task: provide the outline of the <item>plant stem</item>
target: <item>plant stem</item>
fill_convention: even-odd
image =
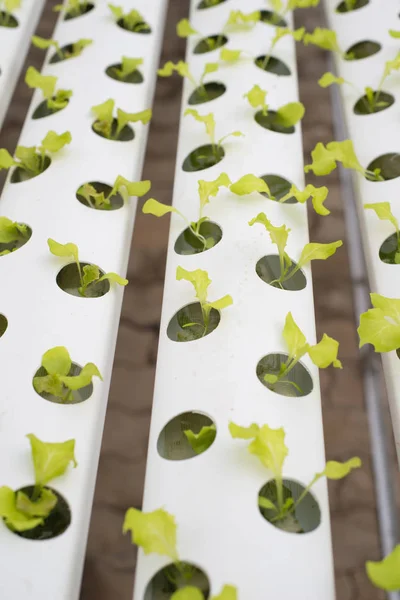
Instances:
[[[34,502],[40,497],[42,489],[42,486],[38,484],[35,484],[33,492],[31,497],[31,501]]]

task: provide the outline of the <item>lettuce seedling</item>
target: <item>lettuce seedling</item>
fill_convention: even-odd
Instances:
[[[277,109],[276,113],[275,122],[284,127],[290,127],[295,125],[303,118],[305,111],[304,105],[300,102],[291,102]],[[248,99],[249,104],[254,108],[261,108],[261,113],[265,118],[268,114],[268,106],[266,103],[266,98],[267,92],[261,89],[258,85],[254,85],[252,89],[247,93],[242,96]]]
[[[179,215],[185,222],[192,232],[199,240],[203,245],[204,250],[211,248],[214,244],[214,237],[205,238],[200,232],[201,225],[205,222],[209,220],[209,217],[203,215],[206,205],[210,202],[210,198],[216,196],[222,186],[227,187],[232,183],[226,173],[221,173],[218,178],[212,181],[198,180],[198,191],[200,203],[199,210],[199,215],[197,221],[191,221],[186,217],[175,207],[161,203],[153,198],[147,200],[143,206],[142,212],[146,214],[151,214],[158,217],[164,216],[165,214],[173,212]]]
[[[171,600],[206,600],[203,594],[198,588],[191,586],[187,586],[178,590],[171,595]],[[210,600],[237,600],[237,587],[230,585],[224,585],[221,592],[218,596],[212,596]]]
[[[188,63],[181,61],[174,63],[168,60],[162,68],[157,71],[158,75],[162,77],[170,77],[175,71],[183,78],[187,78],[191,82],[195,89],[198,89],[200,94],[205,96],[207,99],[207,91],[203,81],[206,75],[218,71],[218,63],[206,63],[202,74],[198,82],[191,73],[189,69]]]
[[[338,43],[337,38],[336,32],[330,29],[317,27],[313,32],[309,32],[305,33],[303,38],[303,42],[306,46],[310,44],[318,47],[322,49],[328,50],[336,53],[343,57],[344,55]]]
[[[290,311],[286,317],[283,332],[283,337],[286,343],[288,350],[288,357],[286,361],[280,365],[280,369],[278,374],[267,373],[264,377],[264,381],[271,386],[272,391],[276,384],[283,383],[291,385],[298,391],[302,393],[302,391],[296,383],[287,379],[288,375],[304,355],[308,354],[312,362],[319,368],[326,368],[332,365],[336,368],[342,368],[342,364],[337,358],[339,343],[334,339],[324,334],[320,342],[312,346],[308,344],[304,335],[294,320]],[[312,243],[308,246],[315,246]],[[321,246],[330,246],[328,244]]]
[[[186,323],[182,325],[183,328],[192,327],[197,325],[201,327],[203,331],[201,337],[205,336],[208,330],[210,313],[212,309],[221,310],[233,304],[233,300],[230,295],[226,295],[215,301],[211,302],[207,301],[208,288],[212,281],[209,278],[207,271],[199,269],[192,271],[188,271],[178,265],[176,273],[176,279],[179,281],[184,280],[190,282],[195,289],[196,295],[201,307],[203,322],[196,322]]]
[[[49,251],[55,256],[64,258],[68,257],[73,258],[76,264],[79,275],[81,285],[78,289],[80,295],[85,297],[89,287],[99,283],[105,280],[124,286],[128,284],[128,280],[121,277],[115,273],[111,272],[100,276],[100,271],[99,267],[93,264],[85,265],[82,270],[79,258],[78,247],[72,243],[61,244],[50,238],[48,240]]]
[[[90,4],[87,0],[67,0],[66,4],[61,4],[54,6],[53,11],[58,12],[63,12],[69,16],[69,18],[74,18],[79,16],[87,11]]]
[[[270,0],[272,6],[275,11],[279,12],[283,16],[289,12],[294,10],[298,8],[307,8],[316,6],[319,4],[319,0],[286,0],[286,2],[283,0]]]
[[[131,58],[122,56],[121,61],[121,67],[114,66],[110,69],[115,77],[121,81],[125,81],[131,74],[137,70],[138,66],[143,64],[143,58]]]
[[[75,468],[77,464],[74,452],[75,448],[75,440],[71,439],[61,443],[55,443],[43,442],[33,434],[27,434],[30,443],[35,477],[35,484],[33,493],[30,497],[21,490],[17,492],[6,486],[0,487],[0,515],[12,531],[21,532],[33,529],[42,524],[57,504],[57,496],[45,486],[55,478],[64,474],[71,462]]]
[[[305,245],[301,253],[296,266],[293,268],[292,262],[285,250],[287,243],[289,234],[291,230],[284,225],[277,227],[270,222],[264,213],[260,213],[249,222],[250,227],[256,223],[263,225],[270,236],[271,242],[276,245],[279,253],[280,271],[280,277],[269,284],[284,289],[283,284],[291,278],[307,264],[313,260],[326,260],[335,253],[337,249],[344,244],[341,240],[330,243],[309,243]]]
[[[189,115],[193,116],[195,120],[199,122],[204,123],[206,130],[207,135],[209,136],[213,152],[216,157],[218,157],[222,143],[226,139],[231,136],[239,137],[245,135],[239,131],[235,131],[226,135],[221,138],[216,142],[215,137],[215,119],[213,113],[210,113],[206,115],[200,115],[198,111],[194,109],[186,109],[183,116]]]
[[[56,53],[61,60],[72,58],[80,55],[85,47],[93,43],[93,39],[87,39],[83,38],[73,43],[62,49],[57,41],[53,39],[48,39],[37,36],[32,36],[32,42],[34,46],[40,49],[46,50],[51,47],[54,47]]]
[[[389,298],[372,292],[370,296],[373,308],[368,310],[360,316],[360,323],[357,331],[360,339],[359,348],[368,343],[373,345],[376,352],[389,352],[400,348],[400,299]]]
[[[380,175],[380,169],[375,169],[373,172],[363,168],[356,156],[352,140],[345,140],[340,142],[334,141],[329,143],[325,146],[321,143],[317,143],[314,149],[311,153],[312,163],[305,166],[304,170],[307,174],[311,170],[316,176],[328,175],[337,167],[337,163],[340,162],[344,168],[351,169],[360,173],[365,177],[371,180],[378,181],[384,180]]]
[[[41,365],[46,371],[46,375],[36,376],[33,379],[33,384],[35,391],[39,394],[46,393],[56,397],[63,403],[67,404],[73,400],[73,392],[90,385],[94,376],[99,377],[102,382],[103,379],[96,365],[92,363],[88,363],[83,367],[78,375],[69,375],[72,367],[72,362],[67,349],[61,345],[48,350],[42,357]]]
[[[48,109],[55,111],[58,111],[66,107],[72,94],[72,90],[56,90],[56,86],[58,78],[54,76],[42,76],[34,67],[30,66],[27,70],[25,78],[25,83],[32,89],[40,89],[46,102]]]
[[[386,220],[390,222],[394,226],[397,240],[397,249],[394,256],[394,264],[400,264],[400,236],[399,225],[398,221],[391,211],[390,202],[382,202],[378,203],[364,204],[364,209],[373,209],[380,220]]]
[[[199,433],[195,433],[189,429],[183,431],[193,451],[198,455],[206,451],[213,443],[216,437],[216,428],[214,424],[202,427]]]
[[[92,111],[96,117],[96,122],[92,125],[95,131],[104,137],[110,140],[118,140],[119,137],[126,124],[140,121],[142,124],[146,124],[150,121],[152,114],[152,110],[148,109],[135,113],[128,113],[117,107],[117,116],[116,121],[113,116],[115,101],[110,99],[103,103],[92,107]]]
[[[21,0],[0,0],[0,26],[9,27],[13,26],[11,22],[12,16],[12,11],[16,10],[16,9],[20,8],[21,4]]]
[[[388,33],[389,33],[390,37],[392,37],[394,39],[400,39],[400,31],[395,31],[397,30],[390,29]]]
[[[12,244],[11,248],[0,251],[0,256],[8,254],[18,249],[23,243],[29,239],[31,233],[27,225],[12,221],[6,217],[0,217],[0,244]]]
[[[305,32],[305,28],[303,27],[293,30],[289,28],[283,27],[277,27],[275,34],[272,40],[269,48],[262,61],[257,64],[265,71],[271,58],[272,51],[280,40],[288,35],[289,35],[296,41],[302,41]]]
[[[109,210],[112,208],[111,199],[118,194],[122,196],[124,203],[128,201],[129,197],[141,197],[146,194],[147,194],[151,187],[151,182],[147,180],[136,182],[132,182],[128,180],[121,175],[118,175],[111,190],[107,195],[103,192],[98,192],[94,186],[88,183],[84,184],[79,188],[77,193],[83,197],[92,209]]]
[[[8,169],[14,166],[19,168],[26,172],[30,178],[34,177],[42,173],[45,168],[46,164],[47,153],[55,153],[61,150],[65,145],[70,143],[72,139],[69,131],[59,135],[53,131],[49,131],[41,143],[40,147],[31,147],[17,146],[15,154],[16,160],[12,157],[6,149],[0,149],[0,170],[4,169]]]
[[[398,544],[389,555],[388,555],[381,561],[375,562],[371,561],[367,561],[366,566],[366,571],[369,579],[376,587],[388,591],[395,591],[400,590],[400,544]]]
[[[296,500],[292,496],[290,490],[283,485],[283,466],[288,453],[288,448],[285,443],[285,432],[283,428],[273,429],[266,424],[261,426],[254,423],[247,427],[240,426],[230,421],[229,430],[233,439],[251,440],[248,449],[251,454],[255,455],[268,470],[272,472],[276,486],[275,501],[260,495],[259,500],[259,507],[268,511],[268,520],[279,528],[288,531],[300,533],[303,531],[295,513],[296,510],[307,495],[314,484],[323,477],[336,480],[341,479],[350,473],[350,471],[361,466],[360,458],[354,457],[345,462],[328,461],[323,471],[316,474],[312,480]]]
[[[129,31],[139,33],[150,33],[150,28],[139,11],[132,9],[129,13],[124,13],[123,7],[117,6],[109,3],[108,5],[117,23],[122,21],[123,28]]]

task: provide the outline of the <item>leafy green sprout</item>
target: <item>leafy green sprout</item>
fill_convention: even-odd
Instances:
[[[213,423],[212,425],[203,426],[197,435],[196,433],[189,429],[183,431],[184,434],[189,444],[197,456],[207,450],[213,443],[216,437],[216,427]]]
[[[339,240],[335,242],[325,244],[315,243],[310,243],[306,244],[301,252],[297,265],[293,268],[292,262],[286,251],[286,247],[290,231],[285,224],[279,227],[273,226],[264,213],[260,213],[249,222],[250,227],[256,223],[263,225],[270,236],[271,242],[276,245],[279,253],[280,273],[280,277],[269,283],[284,290],[284,284],[306,265],[313,260],[325,260],[334,254],[338,248],[342,246],[343,242]]]
[[[276,112],[276,123],[284,127],[291,127],[298,123],[303,117],[305,112],[304,105],[300,102],[291,102],[279,108]],[[247,99],[250,105],[254,108],[261,108],[261,113],[265,118],[268,114],[268,105],[266,102],[266,98],[267,92],[262,89],[258,85],[254,85],[252,89],[242,96]]]
[[[0,217],[0,244],[16,244],[15,248],[9,249],[5,249],[2,251],[0,251],[0,257],[13,252],[18,249],[19,245],[17,244],[23,243],[29,239],[30,235],[30,231],[27,225],[22,223],[14,222],[6,217]]]
[[[328,175],[337,167],[337,163],[341,163],[344,168],[351,169],[361,174],[368,179],[375,181],[383,181],[379,168],[372,171],[363,168],[356,155],[353,144],[351,140],[345,140],[340,142],[334,141],[329,143],[325,146],[321,143],[317,143],[314,149],[311,153],[312,163],[304,167],[306,173],[311,171],[318,176]]]
[[[21,0],[0,0],[0,26],[9,27],[12,15],[12,11],[16,10],[16,9],[20,8],[21,4]]]
[[[0,487],[0,515],[5,521],[8,527],[15,532],[22,532],[34,529],[43,523],[57,503],[57,496],[45,486],[54,479],[64,474],[71,462],[75,468],[77,464],[74,453],[75,447],[75,440],[71,439],[61,443],[43,442],[33,434],[29,434],[26,436],[30,442],[35,478],[34,490],[31,498],[21,490],[17,492],[6,486]]]
[[[303,38],[303,42],[306,46],[310,44],[329,51],[336,53],[342,58],[346,57],[349,58],[340,48],[339,44],[338,44],[336,32],[330,29],[317,27],[313,32],[306,32]]]
[[[30,147],[18,146],[15,153],[16,160],[12,157],[6,149],[0,149],[0,170],[4,169],[8,169],[14,166],[19,168],[26,172],[30,177],[34,177],[42,173],[46,165],[46,159],[49,153],[56,153],[72,140],[70,132],[65,132],[59,135],[53,131],[49,131],[41,143],[40,147]]]
[[[229,430],[233,439],[250,440],[248,448],[249,452],[257,457],[261,462],[274,476],[276,488],[276,501],[260,495],[258,499],[259,507],[267,511],[270,516],[269,521],[283,530],[301,533],[302,529],[296,515],[296,510],[318,480],[325,476],[329,479],[338,480],[348,475],[352,469],[361,467],[361,461],[359,457],[354,457],[345,462],[328,461],[324,470],[316,474],[311,481],[295,501],[291,494],[287,494],[283,482],[283,466],[288,453],[288,448],[285,443],[285,432],[283,428],[273,429],[266,424],[261,426],[254,423],[247,427],[240,426],[232,422],[229,425]]]
[[[218,158],[222,142],[231,136],[238,137],[245,135],[239,131],[235,131],[224,136],[217,141],[215,139],[215,125],[216,127],[215,119],[213,113],[210,113],[206,115],[200,115],[198,111],[194,109],[185,109],[184,116],[188,115],[192,116],[195,120],[199,122],[204,123],[206,130],[207,135],[209,136],[212,149],[214,155]],[[200,156],[197,158],[201,158]]]
[[[48,350],[42,357],[41,366],[45,369],[46,374],[33,377],[33,384],[35,391],[39,394],[46,393],[56,397],[63,403],[67,404],[73,400],[73,392],[90,385],[94,376],[103,379],[96,365],[92,363],[88,363],[83,367],[78,375],[69,375],[73,365],[67,349],[61,345]]]
[[[135,113],[128,113],[117,107],[117,116],[116,118],[117,124],[114,128],[114,119],[113,115],[114,111],[115,103],[114,99],[109,99],[101,104],[92,107],[92,112],[97,117],[93,127],[95,131],[104,137],[110,140],[117,140],[125,126],[131,123],[140,121],[142,124],[146,124],[150,121],[152,114],[151,108]]]
[[[395,591],[400,590],[400,543],[381,561],[376,562],[372,561],[367,561],[366,566],[367,575],[371,582],[378,588],[388,591]]]
[[[269,49],[265,55],[263,61],[258,65],[264,70],[266,70],[271,57],[272,52],[277,44],[283,37],[290,36],[296,41],[302,41],[305,32],[305,28],[303,27],[293,30],[289,28],[283,27],[278,27],[274,36],[271,42]]]
[[[294,10],[298,8],[305,8],[314,7],[319,4],[319,0],[270,0],[270,3],[274,11],[280,13],[283,17],[290,11]]]
[[[158,75],[162,77],[170,77],[175,71],[183,78],[187,78],[191,82],[195,89],[198,89],[199,94],[207,98],[207,90],[204,83],[204,78],[209,74],[217,71],[219,66],[218,63],[206,63],[202,74],[198,82],[190,72],[188,63],[181,61],[174,63],[168,60],[162,68],[157,71]]]
[[[357,330],[360,339],[359,346],[360,348],[366,344],[370,344],[374,346],[375,352],[389,352],[400,348],[400,299],[390,298],[371,292],[370,297],[373,308],[369,309],[364,313],[361,314],[359,326]]]
[[[185,280],[192,284],[196,293],[196,297],[200,303],[202,315],[202,322],[191,322],[183,324],[182,327],[185,328],[196,326],[200,327],[202,331],[201,337],[204,337],[208,333],[210,313],[212,309],[221,310],[233,304],[233,300],[230,295],[226,295],[215,301],[211,302],[207,301],[208,288],[211,283],[207,271],[199,269],[192,271],[188,271],[178,265],[176,273],[176,278],[178,281]]]
[[[325,333],[320,342],[314,345],[309,345],[303,333],[294,320],[290,311],[286,317],[283,331],[283,335],[288,351],[288,357],[286,362],[281,363],[279,373],[277,374],[267,373],[264,377],[264,381],[273,387],[280,383],[284,383],[293,386],[298,392],[303,393],[302,389],[294,382],[287,379],[288,375],[298,363],[302,357],[308,354],[312,362],[319,368],[326,368],[332,365],[336,368],[342,368],[342,364],[337,358],[339,343]]]
[[[121,62],[121,67],[117,66],[113,66],[111,69],[116,78],[121,81],[125,81],[131,74],[137,70],[138,66],[143,64],[143,58],[130,58],[122,55]]]
[[[87,11],[91,3],[86,0],[67,0],[66,4],[61,4],[54,6],[53,10],[56,12],[64,12],[70,16],[70,18],[74,18],[79,16]]]
[[[387,220],[394,226],[397,240],[397,250],[395,254],[394,260],[395,264],[400,264],[400,234],[399,225],[398,221],[391,211],[390,202],[382,202],[378,203],[364,204],[364,209],[372,209],[380,220]]]
[[[122,7],[109,3],[108,5],[114,17],[117,22],[122,21],[124,28],[132,32],[140,33],[149,31],[149,26],[148,26],[140,12],[134,9],[127,13],[124,13],[124,9]]]
[[[146,214],[151,214],[158,217],[164,216],[165,214],[173,212],[179,215],[185,222],[190,230],[203,245],[204,250],[211,248],[214,244],[214,239],[211,237],[206,238],[200,233],[201,225],[210,219],[204,215],[204,210],[211,198],[216,196],[222,186],[227,187],[232,183],[226,173],[221,173],[217,179],[212,181],[198,180],[198,191],[200,203],[199,210],[199,218],[195,221],[191,221],[186,217],[176,208],[159,202],[153,198],[147,200],[143,206],[142,211]]]
[[[72,243],[61,244],[50,238],[48,240],[48,246],[51,253],[55,256],[65,258],[73,258],[77,268],[81,285],[78,289],[79,294],[83,297],[85,297],[89,287],[106,280],[126,287],[129,281],[112,272],[108,273],[101,276],[99,266],[92,264],[88,264],[81,268],[78,247]]]
[[[45,76],[40,74],[34,67],[30,66],[27,70],[25,77],[25,83],[32,89],[40,89],[46,102],[47,106],[49,110],[57,111],[66,107],[72,94],[72,90],[56,90],[56,87],[58,78],[54,76]]]
[[[146,194],[151,189],[151,184],[149,180],[134,182],[129,181],[121,175],[118,175],[110,192],[106,194],[103,192],[98,192],[94,186],[88,183],[84,184],[79,188],[77,193],[82,196],[90,207],[94,209],[107,210],[112,209],[111,199],[118,194],[122,196],[124,203],[128,201],[129,197],[140,197]]]
[[[65,49],[67,48],[62,49],[57,41],[53,39],[48,39],[37,36],[33,36],[32,41],[33,45],[39,49],[46,50],[51,47],[54,47],[57,56],[61,59],[67,59],[79,56],[86,47],[93,43],[93,40],[83,38],[69,45],[71,46],[71,50]]]

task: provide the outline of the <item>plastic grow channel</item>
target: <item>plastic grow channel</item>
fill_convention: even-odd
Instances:
[[[325,5],[330,27],[336,31],[340,46],[344,51],[359,41],[369,40],[379,43],[381,48],[376,54],[360,60],[346,61],[335,55],[335,62],[338,75],[353,83],[356,89],[344,84],[340,89],[348,135],[353,142],[356,153],[361,164],[366,167],[371,161],[384,154],[400,152],[400,148],[395,126],[400,98],[398,72],[393,72],[385,81],[383,91],[391,93],[395,100],[394,104],[385,110],[370,115],[356,115],[352,109],[367,85],[375,90],[384,71],[385,62],[394,58],[399,50],[398,40],[391,38],[388,33],[389,29],[399,29],[400,24],[398,3],[394,0],[382,3],[371,1],[361,8],[348,13],[335,13],[336,2],[326,1]],[[356,173],[353,178],[360,225],[371,291],[392,298],[400,298],[400,284],[398,275],[398,266],[382,262],[379,256],[379,251],[382,244],[395,230],[387,221],[380,221],[373,210],[364,210],[363,205],[369,203],[390,202],[392,213],[400,220],[400,211],[395,200],[400,192],[400,181],[398,177],[382,182],[371,182]],[[399,359],[395,351],[381,354],[382,358],[398,457],[400,461],[400,412],[399,377]]]
[[[71,600],[78,597],[118,326],[123,290],[114,286],[104,297],[91,299],[75,297],[62,291],[56,283],[56,277],[62,266],[70,261],[56,258],[49,253],[46,240],[50,237],[62,243],[72,241],[79,246],[81,260],[99,265],[105,272],[113,271],[125,276],[137,201],[133,197],[123,208],[109,212],[90,209],[75,199],[76,190],[85,182],[98,181],[112,185],[118,174],[135,181],[140,181],[149,125],[134,124],[135,138],[128,142],[116,142],[104,139],[92,131],[91,106],[113,97],[117,105],[130,113],[151,107],[160,52],[167,1],[148,0],[135,3],[153,30],[148,36],[127,32],[116,25],[105,1],[97,0],[94,10],[78,18],[65,21],[60,17],[53,36],[62,46],[82,38],[93,38],[93,43],[78,57],[50,65],[49,58],[54,50],[47,55],[43,73],[59,76],[58,86],[75,92],[67,107],[58,113],[42,119],[32,120],[33,112],[42,99],[40,92],[35,92],[19,142],[20,146],[38,145],[49,129],[60,133],[70,130],[73,142],[52,158],[51,166],[36,178],[18,183],[7,181],[0,201],[1,215],[29,225],[33,232],[30,241],[16,252],[0,257],[0,277],[2,284],[0,311],[8,320],[8,328],[0,340],[0,359],[3,366],[2,375],[0,453],[4,458],[1,467],[1,484],[15,489],[33,483],[33,471],[27,434],[33,432],[42,440],[58,442],[75,437],[78,466],[50,484],[68,501],[72,516],[71,525],[61,536],[45,541],[31,541],[18,537],[1,524],[0,544],[3,572],[0,584],[0,597],[53,598]],[[79,404],[63,406],[42,399],[33,389],[32,379],[46,350],[59,345],[67,347],[73,361],[82,366],[88,362],[95,362],[105,381],[95,380],[92,397]],[[145,82],[132,86],[111,79],[104,74],[107,66],[119,62],[122,56],[145,58],[140,68]],[[127,11],[132,7],[129,0],[120,2]]]
[[[2,124],[26,55],[31,42],[31,37],[35,29],[44,5],[44,0],[23,0],[20,8],[12,12],[18,23],[18,27],[0,27],[0,128]]]
[[[286,352],[281,332],[289,310],[311,343],[316,339],[311,273],[309,267],[304,269],[308,285],[301,291],[282,291],[264,283],[256,274],[255,265],[262,256],[276,253],[264,228],[258,225],[248,226],[249,220],[264,210],[274,225],[286,224],[291,230],[287,254],[295,261],[308,240],[307,211],[305,205],[283,205],[256,194],[240,198],[223,189],[207,206],[205,213],[223,229],[223,239],[213,248],[197,255],[181,256],[174,251],[175,241],[185,227],[181,218],[172,213],[169,241],[143,510],[150,511],[162,507],[175,516],[178,526],[177,544],[180,559],[200,567],[207,574],[211,587],[211,595],[219,593],[223,584],[229,583],[237,586],[240,598],[256,600],[276,594],[287,600],[299,595],[310,600],[335,598],[327,485],[323,479],[312,490],[321,511],[321,524],[313,531],[300,536],[280,531],[263,519],[257,507],[258,491],[272,476],[247,450],[246,443],[231,439],[228,429],[229,420],[245,426],[254,423],[285,428],[288,452],[283,475],[306,485],[316,472],[323,470],[325,462],[318,369],[306,357],[303,362],[313,379],[313,391],[303,398],[293,398],[277,395],[262,385],[256,375],[256,366],[261,357],[273,352]],[[197,219],[199,203],[197,185],[198,179],[212,180],[225,171],[234,182],[244,174],[279,174],[302,188],[304,184],[301,126],[291,136],[263,130],[254,120],[255,111],[242,96],[256,83],[268,91],[268,104],[273,109],[298,98],[295,47],[291,39],[283,38],[274,53],[290,67],[292,76],[278,77],[257,68],[251,59],[221,68],[205,80],[223,82],[228,90],[217,99],[194,107],[202,114],[213,112],[217,123],[216,138],[238,129],[246,134],[245,138],[229,138],[224,144],[225,156],[219,164],[200,172],[184,172],[181,164],[190,151],[208,142],[203,125],[183,114],[193,87],[186,80],[184,86],[173,199],[173,205],[192,220]],[[211,334],[199,340],[183,343],[170,340],[166,332],[170,320],[177,310],[195,300],[192,285],[185,281],[176,281],[177,265],[189,270],[206,269],[212,281],[209,290],[210,301],[231,293],[234,305],[222,311],[220,324]],[[197,411],[210,417],[217,427],[216,441],[205,453],[187,460],[167,460],[158,454],[157,443],[164,426],[176,416],[188,411]],[[196,0],[191,2],[190,19],[192,26],[204,35],[218,34],[231,11],[244,8],[239,0],[233,0],[205,10],[198,10]],[[251,31],[229,34],[227,48],[245,50],[255,57],[266,52],[275,30],[269,24],[259,23]],[[134,600],[170,598],[168,594],[153,595],[147,588],[155,573],[170,561],[156,555],[144,555],[140,550],[136,575]],[[188,40],[187,59],[191,71],[198,79],[205,63],[218,60],[219,50],[199,55],[192,54],[199,35]],[[246,3],[246,13],[261,8],[257,0]]]

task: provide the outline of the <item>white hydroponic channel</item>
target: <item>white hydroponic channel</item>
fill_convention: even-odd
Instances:
[[[257,506],[258,491],[272,476],[246,449],[246,443],[231,439],[228,429],[229,420],[245,426],[254,423],[285,428],[289,454],[284,467],[284,476],[306,485],[325,463],[318,369],[306,357],[304,363],[313,378],[313,391],[303,398],[290,398],[276,394],[262,385],[256,375],[256,366],[261,357],[273,352],[285,352],[282,330],[286,315],[290,311],[310,342],[316,341],[311,271],[306,267],[307,286],[301,291],[282,291],[264,283],[256,274],[255,267],[260,257],[277,252],[262,226],[248,227],[249,220],[264,210],[274,225],[286,224],[291,230],[288,247],[289,256],[295,261],[308,240],[307,212],[305,205],[283,205],[256,194],[240,198],[223,189],[204,212],[223,229],[222,241],[209,251],[191,256],[180,256],[174,250],[175,241],[185,227],[179,216],[173,214],[171,224],[143,510],[149,511],[162,507],[175,516],[178,524],[178,548],[180,558],[201,568],[209,578],[212,594],[218,594],[225,583],[236,585],[242,600],[257,600],[277,596],[283,600],[299,597],[311,600],[333,600],[334,587],[327,485],[321,479],[313,490],[321,511],[321,522],[318,528],[304,535],[288,534],[277,529],[262,517]],[[255,111],[242,96],[256,83],[268,91],[267,101],[271,110],[298,98],[295,48],[291,39],[284,38],[273,52],[291,68],[292,76],[278,77],[257,68],[251,59],[222,68],[205,80],[223,82],[227,89],[224,95],[208,103],[194,106],[202,114],[215,113],[217,138],[239,129],[246,137],[224,141],[225,158],[217,165],[203,171],[188,173],[180,168],[187,154],[208,141],[202,125],[183,113],[193,87],[186,81],[184,85],[173,204],[193,221],[198,218],[198,179],[213,180],[223,171],[234,181],[244,174],[277,174],[304,188],[301,128],[298,124],[293,135],[278,134],[262,128],[254,120]],[[178,264],[189,270],[206,269],[212,281],[209,291],[210,301],[231,293],[234,305],[222,311],[220,324],[215,331],[199,340],[179,344],[169,339],[166,332],[169,321],[180,308],[196,300],[190,283],[174,279]],[[168,460],[158,455],[157,442],[161,431],[172,418],[187,411],[197,411],[209,416],[217,426],[216,440],[206,452],[189,460]],[[234,0],[206,10],[196,10],[197,0],[191,2],[191,24],[204,35],[218,35],[231,10],[244,8],[242,1]],[[253,56],[264,54],[275,31],[271,25],[259,23],[252,31],[228,34],[227,48],[245,50]],[[144,591],[155,573],[168,563],[168,559],[139,553],[134,600],[159,598]],[[188,41],[187,58],[191,70],[198,79],[205,63],[218,60],[219,50],[195,56],[193,50],[199,36]],[[245,12],[261,8],[257,0],[248,0]]]
[[[399,7],[397,0],[389,0],[382,2],[372,0],[361,8],[348,13],[337,14],[335,10],[337,2],[328,0],[326,6],[330,27],[336,31],[340,47],[344,51],[358,42],[367,40],[377,42],[382,47],[376,54],[360,60],[347,61],[335,56],[338,75],[354,84],[356,90],[349,85],[341,86],[341,92],[349,138],[353,141],[356,153],[361,164],[365,167],[373,160],[387,153],[400,153],[400,144],[397,132],[400,96],[400,75],[394,71],[385,81],[383,91],[391,94],[396,101],[388,108],[375,114],[359,115],[354,113],[354,105],[364,93],[364,88],[368,86],[377,89],[385,66],[385,62],[394,59],[400,48],[399,41],[389,36],[389,29],[400,30]],[[400,220],[400,208],[397,201],[400,191],[400,177],[382,182],[371,182],[356,173],[354,178],[357,204],[370,283],[371,291],[390,298],[400,298],[400,266],[384,263],[378,255],[382,243],[396,230],[388,221],[380,221],[373,210],[364,210],[363,205],[369,203],[390,202],[391,209],[396,218]],[[400,428],[399,359],[394,351],[382,355],[384,369],[398,456],[400,461]]]
[[[35,92],[19,142],[26,146],[38,145],[49,129],[61,133],[68,130],[72,133],[72,143],[53,157],[51,166],[35,179],[15,184],[8,179],[0,201],[1,215],[29,225],[33,232],[30,241],[14,253],[0,257],[0,275],[1,287],[0,312],[8,318],[8,328],[0,340],[0,359],[2,370],[0,453],[2,457],[0,483],[15,489],[33,483],[33,469],[26,434],[32,432],[44,441],[60,442],[75,437],[78,466],[50,484],[65,497],[71,510],[73,520],[65,533],[51,540],[36,542],[17,537],[2,524],[0,535],[0,552],[2,557],[1,598],[53,598],[71,600],[78,597],[101,440],[114,354],[123,290],[114,286],[104,297],[91,299],[75,297],[63,292],[56,283],[56,275],[66,262],[51,255],[47,246],[49,236],[62,243],[70,241],[79,245],[81,261],[95,263],[106,272],[126,273],[137,199],[131,199],[123,208],[110,212],[92,210],[80,203],[75,196],[77,189],[85,182],[98,181],[112,185],[118,174],[135,181],[140,181],[148,127],[134,123],[135,138],[128,142],[116,142],[101,138],[92,131],[91,106],[113,97],[117,105],[129,113],[151,108],[167,3],[160,0],[142,0],[134,4],[152,28],[152,34],[144,35],[127,32],[116,25],[104,0],[98,0],[94,10],[76,19],[65,21],[60,17],[53,36],[62,46],[84,38],[93,38],[93,43],[78,57],[50,65],[48,56],[42,73],[59,77],[58,87],[73,90],[73,96],[65,109],[51,116],[37,120],[30,119],[33,111],[42,99],[40,93]],[[43,400],[33,389],[32,379],[46,350],[59,345],[67,347],[73,361],[81,365],[94,361],[105,381],[95,380],[93,394],[87,401],[67,407]],[[143,83],[132,86],[106,77],[105,68],[120,61],[123,56],[143,58]],[[132,8],[130,0],[121,0],[120,4],[128,11]]]
[[[35,29],[44,5],[44,0],[23,0],[20,8],[12,12],[18,23],[18,27],[0,27],[0,127],[2,124],[11,98],[30,43],[31,37]]]

